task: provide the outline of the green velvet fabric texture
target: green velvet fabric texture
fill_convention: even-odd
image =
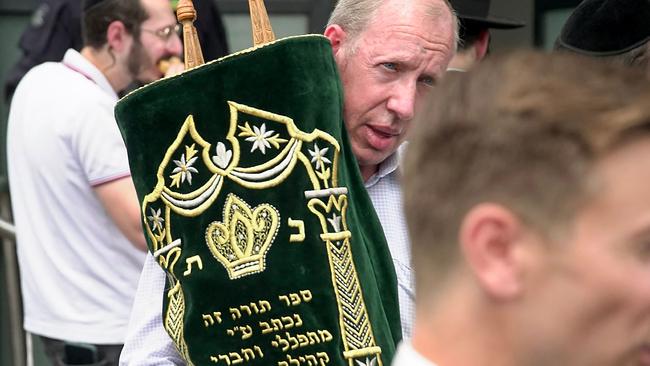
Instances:
[[[396,279],[388,247],[351,150],[343,123],[341,86],[328,39],[313,35],[284,39],[203,65],[174,77],[155,82],[126,96],[116,105],[116,117],[128,150],[131,172],[143,210],[143,222],[150,250],[168,274],[163,313],[164,325],[184,357],[193,365],[233,364],[256,365],[348,365],[371,364],[377,355],[376,363],[388,366],[401,337]]]

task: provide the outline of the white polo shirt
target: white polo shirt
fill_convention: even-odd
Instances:
[[[62,62],[41,64],[28,72],[18,86],[12,101],[8,124],[8,167],[13,210],[17,234],[17,244],[24,308],[24,328],[33,333],[63,340],[101,344],[118,344],[124,341],[131,307],[145,255],[131,244],[114,224],[94,192],[95,186],[130,175],[125,146],[113,116],[117,95],[101,72],[75,50],[68,50]]]

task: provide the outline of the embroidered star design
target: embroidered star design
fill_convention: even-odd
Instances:
[[[198,170],[191,166],[194,164],[198,157],[193,157],[187,161],[185,159],[185,154],[182,154],[180,160],[173,160],[177,167],[171,173],[180,173],[181,183],[184,183],[186,179],[191,186],[192,183],[192,173],[198,173]]]
[[[150,211],[151,215],[147,216],[151,224],[154,228],[155,229],[162,230],[162,226],[165,220],[161,217],[161,209],[155,210],[154,209],[150,207]]]
[[[331,161],[324,155],[328,152],[329,148],[327,148],[319,149],[319,148],[315,142],[314,144],[314,150],[308,150],[308,151],[312,158],[311,161],[313,163],[315,162],[316,169],[320,169],[321,166],[325,167],[326,164],[331,164]]]
[[[266,131],[265,123],[263,123],[260,128],[253,126],[253,133],[254,135],[245,139],[247,141],[254,142],[251,149],[251,153],[258,149],[259,149],[262,154],[266,154],[265,153],[266,148],[270,148],[270,144],[267,139],[273,135],[274,131],[272,130]]]

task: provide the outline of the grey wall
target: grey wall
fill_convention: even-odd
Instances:
[[[270,19],[276,38],[281,38],[294,35],[313,33],[322,34],[335,0],[265,0],[265,6],[269,14]],[[216,0],[222,13],[227,30],[230,49],[233,52],[252,46],[251,30],[248,3],[242,0]]]
[[[491,30],[492,40],[491,47],[492,51],[497,52],[515,48],[528,47],[533,47],[534,41],[534,0],[492,0],[491,5],[491,13],[494,15],[519,20],[525,22],[526,26],[522,28],[510,30]]]

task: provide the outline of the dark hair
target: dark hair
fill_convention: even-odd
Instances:
[[[457,44],[458,50],[465,50],[469,48],[475,44],[479,38],[482,32],[488,29],[486,25],[479,22],[474,22],[470,20],[464,19],[460,19],[459,35],[458,46]]]
[[[101,48],[107,41],[106,31],[109,25],[114,21],[121,21],[124,25],[127,31],[137,39],[140,34],[140,25],[149,17],[140,0],[103,0],[85,10],[82,15],[82,35],[84,46],[96,48]]]

